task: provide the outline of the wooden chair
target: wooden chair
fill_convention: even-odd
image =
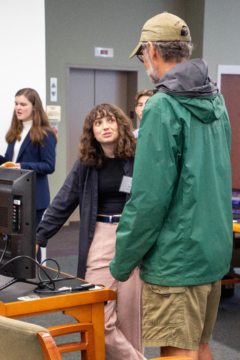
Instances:
[[[82,350],[82,360],[95,359],[95,351],[94,346],[90,346],[88,351],[87,347],[89,343],[89,346],[92,341],[94,345],[94,339],[93,328],[90,327],[91,324],[73,324],[67,325],[59,326],[48,328],[50,333],[42,332],[38,332],[38,337],[46,360],[62,360],[60,353],[65,353],[71,351],[75,351]],[[56,345],[52,337],[73,333],[78,332],[83,333],[82,338],[83,343],[79,342],[78,343],[64,344],[56,346]],[[152,359],[150,360],[192,360],[192,358],[184,356],[171,356],[169,357],[164,357]],[[88,341],[86,338],[86,332],[88,335]]]
[[[84,324],[77,323],[61,325],[49,328],[48,329],[32,324],[0,316],[0,360],[17,360],[21,359],[28,360],[62,360],[61,354],[64,353],[76,351],[81,351],[82,360],[95,360],[95,347],[94,340],[93,325],[88,323]],[[57,345],[53,339],[55,337],[73,333],[81,333],[81,341]],[[151,359],[152,360],[192,360],[191,358],[182,356],[174,356],[172,357],[166,357]]]
[[[93,326],[92,324],[82,324],[78,323],[55,326],[48,329],[32,324],[0,316],[0,356],[1,360],[17,360],[21,359],[28,360],[62,360],[61,354],[66,352],[81,351],[82,360],[95,360],[95,348]],[[81,333],[81,341],[57,345],[52,337],[65,335],[73,333]]]
[[[89,323],[85,324],[76,323],[74,324],[70,324],[60,325],[53,327],[47,328],[49,334],[45,332],[38,332],[37,334],[46,360],[61,360],[60,354],[65,353],[77,351],[81,351],[81,360],[95,360],[95,347],[94,336],[93,325]],[[67,343],[56,345],[53,339],[55,337],[74,333],[81,333],[81,340],[75,342]]]

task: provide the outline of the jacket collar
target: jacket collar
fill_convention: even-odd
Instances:
[[[25,149],[31,141],[30,136],[30,131],[29,131],[24,140],[20,148],[17,158],[16,162],[18,162],[21,156]]]
[[[202,59],[194,59],[192,60],[188,60],[178,64],[171,69],[166,72],[156,85],[155,93],[160,92],[165,93],[170,95],[174,95],[188,97],[204,97],[216,95],[218,93],[218,89],[215,82],[210,78],[208,76],[208,67],[206,61]]]

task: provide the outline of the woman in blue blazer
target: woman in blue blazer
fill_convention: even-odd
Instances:
[[[50,202],[50,196],[47,175],[53,173],[55,169],[55,151],[57,139],[55,134],[50,126],[48,118],[43,108],[41,100],[37,92],[29,87],[18,91],[15,96],[15,107],[10,128],[6,136],[6,140],[8,145],[5,157],[0,155],[0,165],[8,161],[14,162],[19,169],[28,169],[36,171],[36,226],[38,226],[44,212]]]

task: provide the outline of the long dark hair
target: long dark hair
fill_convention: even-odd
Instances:
[[[125,160],[129,160],[131,158],[135,156],[136,140],[133,134],[133,129],[131,120],[127,117],[123,111],[115,105],[107,103],[102,103],[104,104],[97,105],[92,109],[86,117],[83,129],[83,134],[81,138],[79,149],[79,155],[81,162],[88,166],[92,166],[98,168],[102,167],[106,157],[99,142],[95,138],[93,132],[93,124],[97,117],[102,118],[108,116],[114,116],[117,122],[119,135],[116,148],[114,155]]]
[[[43,140],[44,136],[48,136],[46,130],[53,132],[57,141],[56,136],[50,125],[47,115],[43,108],[41,100],[38,93],[33,89],[29,88],[25,88],[18,91],[14,97],[23,95],[31,102],[34,107],[32,114],[32,118],[33,122],[30,132],[30,137],[32,145],[39,143],[43,146]],[[22,121],[18,120],[15,110],[14,110],[10,128],[6,135],[6,139],[7,143],[11,143],[15,140],[20,140],[21,138],[20,134],[22,133],[23,127]]]

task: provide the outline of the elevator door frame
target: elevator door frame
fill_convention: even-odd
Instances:
[[[66,116],[67,124],[70,117],[70,100],[69,96],[70,92],[70,73],[71,69],[88,70],[92,70],[113,71],[126,72],[131,73],[135,73],[136,81],[136,87],[135,85],[136,90],[135,93],[139,91],[139,82],[141,69],[136,67],[120,67],[112,66],[114,67],[104,66],[85,65],[77,64],[67,64],[67,73],[66,77],[67,81],[67,87],[66,110]],[[70,129],[66,125],[66,151],[67,159],[70,155],[71,156],[69,148]],[[77,221],[79,220],[76,210],[70,220],[71,221]],[[135,112],[134,111],[134,116],[133,123],[135,122],[136,127],[139,127],[139,122],[136,116]],[[67,169],[66,168],[68,174],[69,168],[68,170],[68,166],[66,163]],[[133,104],[133,109],[135,108],[135,104]],[[132,96],[133,100],[135,96],[135,94],[134,93],[134,97]]]

